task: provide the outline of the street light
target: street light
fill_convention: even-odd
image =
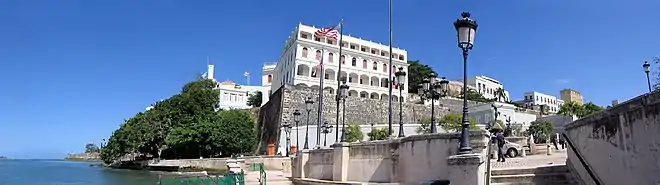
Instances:
[[[431,126],[430,124],[431,133],[437,133],[437,125],[435,115],[435,100],[438,100],[443,97],[447,96],[449,88],[449,81],[443,77],[438,82],[436,73],[431,73],[427,78],[423,80],[421,87],[417,90],[420,97],[423,101],[429,99],[431,100]]]
[[[468,93],[467,88],[467,62],[468,52],[473,48],[474,40],[476,32],[478,25],[476,21],[470,19],[470,13],[468,12],[461,13],[462,18],[456,20],[453,24],[457,32],[457,36],[458,44],[459,48],[461,48],[463,56],[463,103],[462,121],[461,140],[459,150],[459,154],[469,154],[473,152],[471,146],[470,148],[468,111],[467,104],[467,97]]]
[[[650,72],[650,63],[649,65],[648,61],[645,61],[645,63],[643,65],[644,70],[646,74],[647,80],[647,81],[649,92],[652,92],[652,88],[651,87],[649,74]]]
[[[324,140],[323,145],[324,147],[327,146],[327,134],[331,133],[332,131],[333,126],[327,123],[327,121],[326,121],[322,124],[321,129],[323,130],[321,130],[324,135]]]
[[[397,73],[396,71],[395,75],[397,79],[397,85],[400,92],[399,93],[399,102],[400,106],[399,117],[399,132],[398,137],[405,137],[403,126],[403,107],[402,102],[403,104],[402,92],[405,82],[406,73],[407,72],[403,71],[403,67],[399,67]]]
[[[284,122],[281,126],[283,129],[284,127],[285,135],[286,139],[285,148],[286,157],[289,157],[290,149],[290,135],[292,127],[291,123]]]
[[[348,95],[348,90],[350,87],[346,83],[344,80],[342,85],[340,85],[340,97],[342,101],[342,125],[341,132],[342,130],[341,138],[341,142],[345,142],[346,140],[346,134],[345,119],[346,99]]]
[[[309,132],[310,118],[310,114],[313,108],[314,101],[313,101],[311,97],[308,97],[306,101],[305,102],[307,114],[306,130],[305,137],[305,141],[303,150],[304,149],[309,149],[308,144]]]
[[[298,109],[295,109],[293,114],[294,118],[295,125],[296,129],[296,153],[300,150],[299,141],[299,125],[301,114]]]

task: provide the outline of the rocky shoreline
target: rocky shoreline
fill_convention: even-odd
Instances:
[[[73,154],[68,154],[67,157],[63,160],[72,161],[76,161],[95,162],[100,162],[101,160],[99,154],[100,153],[71,153]]]

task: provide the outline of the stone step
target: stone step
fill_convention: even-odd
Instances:
[[[527,174],[509,175],[505,175],[491,176],[491,182],[494,183],[500,183],[521,182],[545,183],[550,182],[557,182],[566,181],[571,179],[567,177],[568,173],[546,173],[544,174]]]
[[[491,176],[510,175],[534,174],[558,173],[566,173],[568,172],[568,168],[564,165],[552,165],[550,166],[536,167],[530,168],[526,168],[504,169],[493,169],[491,172]]]

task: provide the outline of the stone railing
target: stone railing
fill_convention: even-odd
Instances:
[[[474,154],[457,155],[460,138],[460,133],[450,133],[415,135],[402,138],[379,141],[374,141],[355,143],[340,143],[333,145],[331,149],[303,150],[300,155],[295,156],[293,166],[293,177],[299,179],[316,179],[321,180],[390,183],[413,184],[442,179],[450,180],[454,184],[462,184],[479,185],[485,183],[485,160],[486,144],[489,139],[485,131],[471,131],[471,144]]]
[[[660,184],[660,178],[660,137],[658,133],[660,129],[660,90],[652,93],[639,96],[628,101],[580,119],[566,125],[565,132],[570,141],[574,146],[576,151],[568,150],[568,165],[582,180],[586,184],[594,184],[594,178],[606,185],[635,184]]]

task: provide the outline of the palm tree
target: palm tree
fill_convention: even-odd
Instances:
[[[576,102],[572,101],[570,101],[563,104],[558,112],[558,114],[569,116],[576,116],[580,117],[584,115],[584,107]]]
[[[505,102],[508,101],[506,97],[505,90],[502,88],[497,88],[494,93],[495,96],[497,101],[501,102]]]

